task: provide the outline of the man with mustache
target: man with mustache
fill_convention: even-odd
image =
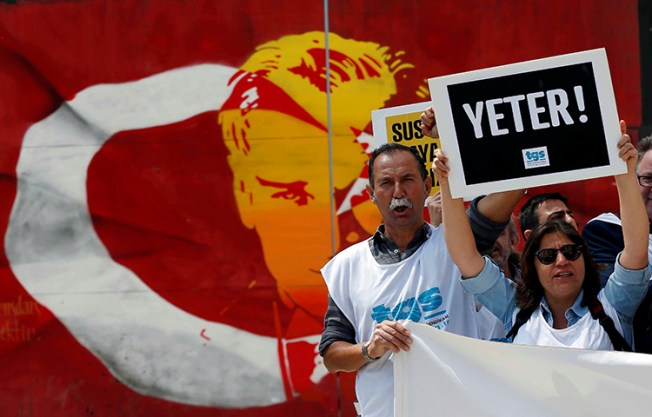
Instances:
[[[424,323],[439,329],[476,338],[480,335],[474,298],[464,293],[458,279],[460,273],[450,258],[440,228],[435,228],[424,221],[423,207],[432,185],[423,161],[416,150],[397,144],[386,144],[373,151],[369,161],[369,182],[367,191],[380,212],[383,221],[373,236],[342,251],[323,267],[321,271],[329,290],[329,304],[319,349],[329,372],[357,372],[356,391],[364,417],[393,416],[393,368],[388,359],[391,353],[410,349],[410,331],[398,321],[407,320]],[[516,204],[522,196],[522,190],[489,195],[478,202],[478,211],[494,225],[495,232],[492,243],[505,227]]]

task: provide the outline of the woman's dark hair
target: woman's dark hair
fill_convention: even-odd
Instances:
[[[535,310],[543,297],[544,291],[539,279],[535,265],[536,257],[535,253],[540,249],[540,243],[544,236],[558,232],[564,234],[574,243],[581,245],[581,252],[584,260],[585,274],[582,286],[583,292],[582,305],[587,306],[589,301],[596,297],[601,288],[597,266],[590,255],[585,241],[577,231],[567,222],[556,220],[550,220],[535,228],[527,240],[522,253],[521,265],[522,279],[518,282],[516,296],[518,306],[523,310]]]

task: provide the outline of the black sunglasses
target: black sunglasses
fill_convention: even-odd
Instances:
[[[549,265],[553,263],[557,258],[557,253],[561,252],[566,259],[570,261],[574,261],[578,259],[582,253],[583,246],[579,244],[573,244],[567,244],[558,249],[549,248],[538,250],[535,255],[540,262],[545,265]]]

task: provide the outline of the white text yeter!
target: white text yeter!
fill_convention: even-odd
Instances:
[[[525,131],[523,116],[521,112],[521,102],[525,102],[527,109],[525,122],[529,121],[532,130],[539,130],[559,126],[562,122],[567,125],[571,125],[575,123],[568,110],[569,104],[569,97],[564,89],[553,89],[552,90],[535,92],[525,95],[518,95],[475,102],[475,109],[468,103],[463,104],[463,108],[473,127],[476,139],[483,138],[484,134],[482,127],[482,121],[485,116],[488,120],[491,136],[499,136],[509,134],[509,129],[499,127],[499,121],[511,115],[516,133]],[[584,102],[581,86],[575,86],[574,91],[578,110],[584,111]],[[586,123],[588,117],[583,114],[579,118],[579,122]],[[540,116],[544,114],[548,116],[544,119],[549,121],[541,121]],[[499,106],[504,110],[500,112],[497,106],[506,104],[510,106]]]

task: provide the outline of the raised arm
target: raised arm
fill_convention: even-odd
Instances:
[[[442,205],[442,221],[445,240],[450,254],[453,260],[458,267],[461,273],[463,278],[469,278],[477,276],[482,270],[485,264],[484,259],[477,250],[474,237],[465,210],[463,199],[453,199],[451,195],[448,179],[448,173],[449,169],[446,165],[447,158],[439,148],[435,152],[436,158],[433,163],[433,171],[440,181]]]
[[[620,264],[625,268],[634,270],[644,268],[648,263],[648,248],[649,222],[646,210],[641,198],[636,176],[637,152],[626,132],[626,123],[622,120],[620,124],[622,136],[618,143],[619,155],[627,164],[627,173],[615,176],[618,192],[624,243],[624,249],[619,259]]]
[[[495,241],[499,236],[510,219],[514,209],[524,194],[526,190],[515,190],[513,191],[500,192],[481,197],[477,202],[477,213],[479,217],[475,213],[471,217],[471,227],[476,239],[476,243],[481,253],[491,250]],[[430,106],[422,112],[420,119],[422,132],[426,135],[435,138],[439,137],[439,135],[436,123],[434,109]]]

